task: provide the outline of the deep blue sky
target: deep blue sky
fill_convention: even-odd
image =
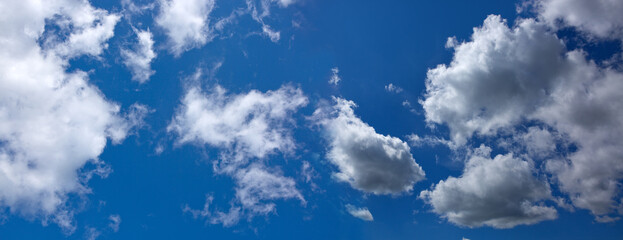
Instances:
[[[0,228],[0,239],[84,239],[88,227],[102,232],[98,239],[443,239],[620,239],[623,233],[621,222],[597,223],[588,210],[577,209],[573,213],[558,207],[559,219],[505,229],[486,227],[472,228],[457,226],[439,217],[418,196],[419,192],[448,177],[461,175],[463,164],[454,160],[452,152],[445,146],[411,147],[411,154],[426,173],[426,179],[415,184],[411,193],[396,196],[366,194],[332,178],[335,167],[326,159],[327,143],[307,119],[321,102],[336,96],[354,101],[358,106],[354,112],[379,133],[405,139],[410,133],[448,138],[446,126],[427,128],[423,109],[417,102],[424,97],[426,72],[440,64],[450,64],[454,51],[445,48],[447,37],[456,36],[459,41],[469,41],[474,27],[480,26],[489,14],[499,14],[512,25],[517,17],[515,1],[401,1],[397,2],[302,0],[286,8],[273,7],[265,23],[282,32],[280,42],[274,43],[265,37],[247,34],[262,29],[248,14],[229,27],[231,37],[219,38],[175,57],[166,50],[167,35],[153,23],[157,12],[143,14],[130,21],[152,31],[158,56],[151,65],[156,72],[144,85],[131,80],[131,74],[121,61],[120,49],[135,41],[129,22],[123,18],[116,26],[114,36],[100,59],[81,57],[70,61],[69,71],[76,69],[90,71],[90,83],[98,87],[108,100],[118,103],[123,109],[138,101],[153,110],[145,119],[147,125],[119,144],[108,143],[99,158],[111,166],[113,172],[106,178],[95,177],[87,183],[93,192],[81,198],[73,196],[68,201],[75,210],[76,232],[68,236],[53,222],[43,227],[39,218],[31,219],[8,213]],[[223,64],[213,78],[201,80],[207,85],[217,83],[234,93],[244,93],[254,89],[264,92],[288,84],[301,88],[311,102],[294,114],[296,128],[292,129],[298,147],[293,155],[274,154],[266,161],[297,181],[297,186],[307,201],[305,206],[294,200],[277,200],[276,214],[246,219],[231,227],[208,223],[182,211],[184,204],[196,209],[202,208],[207,194],[214,195],[214,204],[226,210],[235,193],[233,179],[213,173],[211,161],[218,157],[218,149],[207,146],[175,145],[175,136],[166,131],[184,93],[184,80],[199,68],[210,69],[217,61]],[[309,161],[319,177],[314,180],[321,190],[314,190],[299,177],[302,160]],[[347,204],[367,207],[374,216],[374,222],[363,221],[350,215],[343,207]],[[233,7],[245,7],[244,1],[218,1],[212,17],[228,16]],[[93,6],[118,13],[123,7],[118,1],[91,1]],[[590,52],[597,57],[619,47],[613,44],[591,46]],[[118,232],[111,231],[108,227],[110,214],[118,214],[122,220]],[[341,82],[336,86],[327,83],[333,67],[338,67]],[[405,89],[399,93],[390,93],[383,88],[390,83]],[[401,105],[406,99],[412,104],[413,112]],[[164,150],[160,155],[154,152],[160,145]],[[300,22],[300,28],[293,27],[292,21]],[[472,145],[477,146],[484,140],[475,140]]]

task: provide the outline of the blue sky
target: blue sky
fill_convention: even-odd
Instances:
[[[612,1],[537,0],[531,1],[441,1],[387,3],[375,1],[276,0],[221,1],[217,0],[105,1],[70,0],[17,2],[0,0],[0,151],[0,239],[498,239],[619,239],[621,235],[623,156],[621,143],[623,115],[622,3]]]

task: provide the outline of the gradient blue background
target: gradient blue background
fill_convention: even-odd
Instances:
[[[55,225],[42,226],[40,220],[28,220],[11,214],[0,227],[0,239],[83,239],[89,226],[102,232],[100,239],[436,239],[623,239],[623,225],[619,222],[605,224],[595,223],[588,211],[580,210],[572,213],[560,208],[557,220],[503,230],[486,227],[473,229],[458,227],[439,218],[416,195],[444,178],[461,175],[462,164],[451,160],[449,149],[442,147],[411,148],[414,157],[426,172],[427,179],[416,184],[413,193],[401,197],[366,195],[330,178],[334,167],[323,157],[326,150],[325,142],[306,120],[320,100],[338,96],[357,102],[356,114],[380,133],[404,138],[410,134],[447,136],[447,130],[441,127],[434,131],[426,128],[421,107],[417,103],[423,93],[427,69],[452,61],[452,51],[444,48],[447,37],[456,36],[459,40],[469,40],[473,28],[480,26],[488,14],[499,14],[512,24],[516,17],[516,1],[355,1],[303,0],[287,8],[273,8],[267,23],[281,32],[281,40],[276,44],[261,36],[246,34],[261,29],[249,16],[244,16],[228,30],[234,36],[224,39],[217,38],[199,49],[193,49],[176,58],[163,49],[166,38],[162,30],[153,25],[153,14],[147,14],[132,20],[150,26],[159,54],[151,66],[157,72],[146,85],[133,82],[119,55],[120,47],[131,45],[132,31],[127,21],[119,21],[108,49],[101,60],[83,57],[72,61],[71,69],[94,70],[90,75],[91,83],[99,87],[106,97],[125,108],[135,102],[146,104],[155,111],[146,118],[148,126],[118,145],[109,144],[100,158],[112,167],[113,171],[106,179],[95,177],[88,184],[94,192],[85,199],[70,199],[78,211],[76,215],[77,231],[68,237]],[[187,146],[174,147],[174,137],[165,132],[183,93],[183,79],[198,68],[210,68],[217,60],[224,63],[213,79],[205,80],[205,86],[217,82],[234,93],[257,89],[263,91],[278,89],[283,83],[300,86],[311,102],[296,115],[298,127],[294,131],[296,140],[299,145],[295,156],[276,155],[267,161],[270,166],[281,166],[285,176],[295,177],[308,205],[302,205],[297,201],[277,201],[277,214],[242,221],[231,228],[208,224],[181,211],[185,204],[197,209],[203,208],[206,194],[213,194],[215,205],[225,211],[234,195],[233,183],[227,176],[213,175],[211,161],[217,155],[216,148]],[[299,177],[302,160],[310,162],[320,177],[313,180],[322,189],[316,192]],[[348,203],[368,207],[374,216],[374,222],[365,222],[349,215],[343,206]],[[233,7],[245,7],[244,1],[217,1],[218,8],[211,15],[215,18],[227,16]],[[604,43],[590,48],[591,56],[607,58],[611,48],[618,48],[618,44]],[[92,1],[93,5],[114,12],[123,8],[117,1]],[[117,233],[107,228],[110,214],[120,214],[122,221]],[[337,87],[327,83],[333,67],[339,67],[342,80]],[[383,88],[391,82],[405,90],[396,94],[389,93]],[[413,113],[400,104],[405,100],[409,100],[417,112]],[[165,151],[158,156],[153,149],[163,146]],[[301,28],[292,27],[292,20],[300,22]]]

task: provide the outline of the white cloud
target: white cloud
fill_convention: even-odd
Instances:
[[[465,42],[454,47],[455,51],[454,57],[450,66],[440,65],[428,71],[426,83],[426,98],[420,102],[424,107],[427,123],[448,124],[452,140],[461,145],[475,133],[486,135],[495,135],[498,129],[511,126],[525,117],[525,113],[531,111],[545,100],[547,94],[561,79],[556,77],[564,67],[563,55],[564,45],[556,36],[547,32],[546,28],[530,19],[519,22],[516,28],[510,30],[499,16],[491,15],[485,21],[483,26],[475,29],[470,42]]]
[[[365,221],[373,221],[373,217],[369,210],[366,208],[358,208],[352,205],[348,204],[346,206],[348,213],[357,218],[361,219]]]
[[[177,141],[180,144],[188,143],[203,144],[222,149],[221,162],[215,167],[219,171],[233,173],[236,168],[247,163],[249,158],[263,158],[270,154],[277,152],[289,152],[296,146],[285,125],[291,122],[290,115],[299,108],[307,104],[307,99],[300,90],[291,86],[284,86],[277,90],[264,93],[254,90],[244,94],[228,94],[224,88],[217,85],[206,94],[199,86],[190,87],[182,100],[182,105],[171,123],[168,127],[168,131],[176,133],[179,137]]]
[[[264,18],[268,17],[270,14],[270,10],[273,3],[277,3],[281,7],[287,7],[296,1],[294,0],[246,0],[247,10],[246,8],[247,13],[250,13],[252,18],[258,23],[262,26],[262,34],[269,38],[272,42],[277,43],[280,39],[280,31],[272,30],[270,26],[264,22]]]
[[[385,86],[385,90],[389,92],[395,93],[399,93],[403,91],[403,89],[402,88],[397,86],[392,83],[389,83],[389,84]]]
[[[109,14],[106,10],[94,8],[85,1],[83,2],[74,1],[76,2],[66,1],[67,4],[58,9],[60,15],[47,18],[60,27],[61,31],[66,38],[64,41],[62,36],[54,35],[43,35],[45,44],[46,51],[51,52],[59,56],[73,58],[85,54],[95,57],[99,56],[108,46],[107,41],[114,36],[114,29],[121,16],[114,14]]]
[[[430,146],[443,145],[448,147],[451,149],[456,150],[457,146],[451,141],[437,137],[433,136],[428,136],[420,137],[419,135],[415,134],[409,134],[411,135],[407,135],[407,139],[411,146],[417,147]]]
[[[53,221],[70,234],[75,228],[73,221],[73,210],[66,206],[66,202],[70,196],[90,193],[90,189],[85,185],[92,174],[106,174],[111,170],[97,157],[103,152],[108,139],[117,144],[124,139],[131,125],[119,114],[120,106],[108,101],[96,87],[88,83],[88,75],[83,71],[66,72],[69,58],[82,54],[98,55],[105,44],[98,29],[116,22],[114,15],[107,15],[105,11],[93,8],[85,1],[47,1],[36,4],[24,1],[4,1],[0,16],[0,42],[0,111],[0,205],[9,209],[11,213],[33,218],[40,218],[44,222]],[[51,41],[55,37],[44,31],[45,19],[55,19],[50,24],[68,24],[73,28],[64,28],[70,36],[66,42],[56,41],[57,50],[44,52],[37,41],[45,36]],[[91,164],[96,168],[92,170],[81,170],[86,164]]]
[[[274,0],[272,1],[277,1],[281,7],[286,7],[294,3],[297,0]]]
[[[95,228],[91,227],[87,227],[86,226],[84,235],[85,239],[90,240],[96,240],[101,234],[102,233]]]
[[[331,69],[332,74],[328,82],[330,83],[328,84],[338,85],[338,84],[341,80],[340,76],[338,75],[339,73],[339,69],[336,67],[335,67]]]
[[[203,209],[193,209],[186,205],[182,211],[192,214],[195,219],[203,218],[210,224],[221,224],[226,227],[232,226],[238,223],[243,217],[251,218],[258,215],[267,215],[276,212],[276,204],[272,201],[276,200],[293,199],[298,199],[303,204],[307,203],[296,187],[296,183],[292,178],[284,177],[281,173],[275,172],[269,172],[265,167],[260,164],[253,164],[246,168],[238,170],[233,176],[236,181],[236,196],[230,208],[227,212],[212,208],[212,202],[214,198],[210,195],[207,196]]]
[[[433,211],[449,221],[458,225],[470,227],[479,227],[485,225],[497,228],[511,228],[517,225],[532,224],[546,220],[551,220],[557,218],[557,212],[555,208],[544,205],[542,201],[547,200],[552,200],[550,188],[546,181],[537,179],[534,175],[534,168],[530,162],[515,157],[511,154],[499,155],[492,159],[488,156],[492,149],[482,146],[468,160],[462,175],[458,178],[450,177],[433,186],[431,190],[422,191],[419,196],[433,207]]]
[[[123,7],[124,12],[128,12],[124,14],[124,17],[129,18],[131,18],[133,14],[134,15],[140,15],[147,11],[149,11],[153,10],[156,6],[156,2],[144,3],[143,4],[135,2],[135,0],[121,0],[121,3]]]
[[[304,181],[306,183],[310,185],[312,191],[322,191],[314,181],[314,179],[318,178],[319,176],[315,169],[314,169],[308,161],[303,161],[301,167],[300,176]]]
[[[365,123],[354,114],[355,103],[339,98],[334,98],[336,105],[323,107],[315,111],[312,119],[324,128],[330,147],[327,157],[340,171],[334,174],[337,179],[348,183],[355,189],[376,194],[397,194],[411,191],[414,184],[424,178],[424,172],[411,155],[409,146],[399,138],[378,134],[372,127]]]
[[[109,220],[111,221],[108,226],[114,231],[112,232],[118,232],[121,223],[121,219],[120,215],[116,214],[113,214],[109,216]]]
[[[306,203],[303,197],[297,189],[293,179],[281,176],[281,174],[269,172],[260,165],[253,165],[248,168],[238,171],[235,176],[237,181],[236,194],[236,198],[241,204],[244,210],[251,211],[253,215],[258,214],[265,215],[275,211],[275,204],[271,202],[265,203],[266,200],[290,199],[292,198],[300,200],[304,204]]]
[[[417,110],[414,108],[413,107],[410,101],[406,100],[405,99],[402,103],[402,106],[410,111],[411,113],[418,114]]]
[[[263,25],[262,28],[264,34],[269,37],[269,38],[272,42],[277,43],[280,39],[280,33],[279,31],[275,31],[270,28],[271,27],[267,25]]]
[[[244,94],[227,94],[226,90],[217,85],[206,94],[197,86],[191,86],[182,101],[182,105],[168,128],[168,132],[174,132],[179,136],[177,144],[193,143],[200,146],[207,145],[220,150],[220,157],[214,164],[215,172],[232,176],[236,184],[236,198],[228,212],[209,210],[212,198],[208,197],[203,210],[194,210],[187,207],[183,211],[191,212],[193,216],[207,218],[210,223],[228,226],[236,224],[242,216],[246,216],[248,220],[257,215],[265,215],[275,212],[275,204],[271,201],[279,199],[298,199],[305,205],[305,200],[296,188],[294,180],[283,176],[280,172],[267,169],[263,164],[263,159],[278,152],[287,153],[296,148],[287,125],[294,124],[291,114],[301,107],[307,105],[307,99],[300,89],[289,86],[284,86],[277,90],[264,93],[254,90]]]
[[[590,1],[574,0],[540,0],[536,2],[537,10],[541,18],[552,26],[556,27],[565,26],[570,26],[575,27],[584,32],[600,38],[608,38],[623,39],[623,11],[623,2],[616,0],[594,0]]]
[[[134,50],[124,49],[121,50],[121,54],[124,59],[124,64],[129,68],[132,73],[132,79],[141,83],[148,81],[151,76],[156,72],[151,69],[151,63],[153,59],[157,56],[153,49],[154,40],[153,42],[151,31],[147,30],[134,30],[138,38],[138,43],[136,45]]]
[[[533,126],[528,128],[525,132],[518,130],[513,133],[510,139],[499,139],[499,145],[513,152],[523,152],[536,159],[544,159],[555,154],[556,150],[556,143],[559,137],[545,128]]]
[[[163,28],[166,32],[170,40],[171,47],[170,51],[176,56],[180,56],[185,51],[202,46],[213,39],[214,35],[209,25],[209,16],[215,6],[215,0],[160,0],[160,12],[156,20],[156,24]]]
[[[406,108],[410,109],[412,105],[411,104],[408,100],[404,100],[402,103],[402,106]]]
[[[610,69],[602,69],[592,62],[587,62],[583,53],[575,51],[568,54],[569,61],[573,69],[565,74],[567,81],[562,87],[553,90],[549,104],[535,111],[534,117],[548,124],[568,138],[564,139],[573,143],[578,147],[577,151],[569,154],[565,160],[553,160],[547,162],[547,169],[554,174],[562,189],[569,194],[574,205],[580,208],[589,209],[596,216],[608,214],[615,211],[621,200],[616,198],[620,195],[620,182],[623,176],[623,148],[621,138],[623,134],[623,126],[619,123],[623,122],[623,92],[616,89],[623,89],[623,73]]]
[[[590,210],[598,219],[614,212],[619,204],[620,183],[623,173],[623,149],[620,138],[623,134],[623,127],[618,123],[623,122],[623,93],[617,89],[623,89],[623,74],[614,69],[598,67],[593,61],[587,61],[585,53],[580,50],[567,52],[563,43],[542,24],[531,19],[521,20],[512,28],[508,28],[499,16],[489,16],[482,27],[476,28],[471,41],[462,43],[454,47],[456,53],[450,66],[442,65],[428,72],[426,98],[421,102],[425,109],[427,122],[448,125],[454,144],[463,145],[474,133],[488,137],[497,137],[497,133],[516,134],[513,139],[523,145],[524,151],[534,157],[546,157],[553,149],[552,142],[575,147],[558,157],[545,159],[546,171],[552,175],[564,193],[568,194],[574,206]],[[517,130],[524,124],[535,123],[546,125],[544,129],[532,128],[526,133]]]

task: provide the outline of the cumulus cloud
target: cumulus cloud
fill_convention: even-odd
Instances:
[[[157,56],[153,49],[153,45],[154,43],[152,35],[149,30],[134,30],[138,38],[138,42],[136,45],[134,50],[122,49],[121,54],[124,59],[124,63],[130,70],[132,74],[132,79],[141,83],[148,81],[151,76],[156,72],[151,69],[151,63],[153,59]]]
[[[614,212],[619,204],[620,182],[623,175],[623,149],[620,138],[623,128],[619,123],[623,121],[623,93],[616,90],[623,88],[623,74],[614,69],[601,67],[586,58],[586,54],[581,50],[566,51],[564,44],[543,24],[532,19],[519,20],[511,29],[499,16],[489,16],[482,27],[476,28],[471,40],[454,46],[454,57],[450,66],[442,65],[428,71],[425,100],[420,101],[426,112],[426,121],[431,124],[447,124],[450,130],[451,140],[459,146],[465,144],[475,133],[479,136],[496,138],[500,135],[514,134],[513,139],[521,144],[524,152],[535,158],[543,158],[547,170],[564,193],[568,194],[574,206],[590,210],[598,218]],[[558,145],[570,147],[557,157],[544,158]],[[528,131],[518,130],[525,124],[545,125],[541,129],[530,127]]]
[[[581,31],[600,38],[606,38],[623,39],[623,15],[620,13],[623,12],[623,2],[615,0],[595,0],[591,1],[573,0],[540,0],[535,2],[540,17],[552,26],[557,27],[561,27],[568,26],[575,27]]]
[[[214,164],[215,172],[232,176],[236,184],[236,196],[229,211],[209,210],[212,198],[208,197],[203,210],[194,210],[187,207],[185,211],[190,212],[196,217],[207,218],[210,223],[228,226],[234,225],[244,216],[251,218],[257,215],[265,215],[275,212],[275,204],[271,201],[279,199],[298,199],[305,205],[305,200],[297,189],[294,180],[283,176],[279,171],[271,170],[264,166],[263,159],[278,152],[285,153],[292,151],[295,147],[288,125],[293,124],[291,116],[297,109],[307,104],[307,99],[300,89],[289,86],[284,86],[277,90],[264,93],[255,90],[242,94],[228,94],[225,89],[216,85],[207,94],[198,86],[190,87],[182,101],[182,105],[167,130],[178,135],[177,144],[193,143],[200,146],[207,145],[220,150],[220,157]]]
[[[170,41],[171,46],[170,50],[175,56],[179,56],[185,51],[202,46],[213,39],[214,35],[209,25],[210,21],[209,16],[215,6],[215,0],[160,0],[160,12],[155,21],[157,25],[164,29]]]
[[[335,105],[322,107],[315,111],[311,118],[324,128],[326,137],[329,142],[329,151],[326,156],[340,170],[333,175],[341,181],[347,182],[355,189],[376,194],[397,194],[411,191],[415,183],[425,178],[425,173],[412,156],[408,145],[399,138],[377,134],[374,128],[365,123],[354,114],[355,103],[341,98],[334,98]]]
[[[433,207],[433,211],[449,221],[458,225],[470,227],[477,227],[485,225],[497,228],[509,228],[523,224],[527,225],[546,220],[551,220],[557,218],[557,212],[555,208],[544,205],[543,201],[552,199],[550,188],[546,181],[534,177],[534,168],[530,162],[516,157],[511,154],[499,155],[492,159],[490,157],[491,148],[480,146],[467,162],[463,174],[459,177],[450,177],[433,186],[431,190],[422,191],[419,196]]]
[[[569,154],[566,159],[551,160],[547,162],[547,169],[554,174],[563,191],[569,193],[573,204],[577,207],[591,210],[594,215],[601,216],[613,212],[622,201],[616,197],[620,196],[620,182],[623,177],[623,147],[621,139],[623,135],[623,126],[619,123],[623,122],[623,92],[615,90],[623,88],[623,73],[610,69],[604,69],[591,62],[587,62],[583,53],[575,51],[568,54],[568,58],[573,67],[565,76],[567,80],[566,84],[552,92],[549,104],[544,106],[536,111],[534,116],[568,137],[566,140],[576,145],[577,150]]]
[[[361,219],[365,221],[373,221],[373,217],[369,210],[366,208],[358,208],[352,205],[348,204],[346,206],[346,211],[347,209],[348,213],[357,218]]]
[[[104,28],[111,33],[117,18],[103,10],[95,9],[85,1],[48,1],[37,4],[25,1],[5,1],[1,10],[0,55],[0,133],[0,205],[9,209],[11,213],[42,219],[43,223],[53,221],[70,233],[75,229],[73,222],[73,211],[65,204],[71,196],[91,193],[86,183],[93,174],[106,175],[110,170],[98,157],[103,151],[109,138],[114,143],[119,143],[124,139],[131,125],[120,113],[120,107],[106,99],[98,89],[89,83],[87,73],[79,70],[66,72],[69,59],[79,54],[98,55],[105,46],[105,40],[112,35],[101,34]],[[59,24],[69,37],[62,41],[49,32],[44,31],[47,19],[49,24]],[[44,49],[37,42],[44,38],[53,48]],[[86,164],[93,164],[93,170],[83,170]]]
[[[340,76],[338,75],[339,73],[339,69],[336,67],[335,67],[331,69],[332,74],[328,82],[330,83],[328,84],[338,85],[338,84],[341,80]]]
[[[427,73],[425,99],[420,102],[424,107],[427,123],[446,124],[450,127],[452,141],[462,144],[475,133],[483,135],[495,135],[499,128],[507,127],[520,121],[526,112],[533,111],[535,106],[543,103],[548,93],[559,79],[558,75],[564,67],[563,55],[564,45],[555,35],[548,33],[545,27],[531,19],[520,21],[515,29],[509,29],[506,25],[506,21],[492,14],[485,21],[483,26],[474,30],[472,41],[463,43],[454,47],[455,53],[451,64],[438,66]]]

